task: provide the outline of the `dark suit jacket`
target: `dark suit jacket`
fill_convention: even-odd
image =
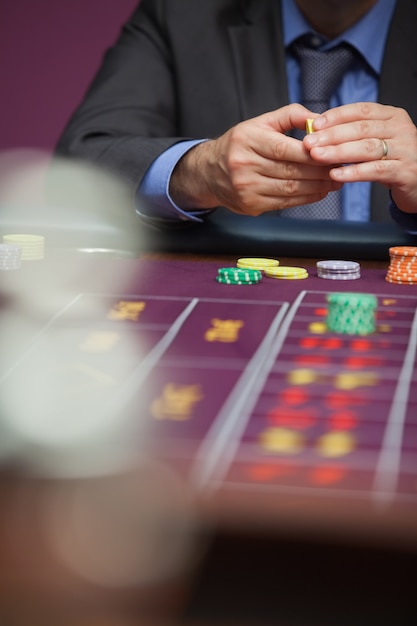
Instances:
[[[123,173],[137,187],[149,166],[160,153],[177,141],[186,138],[215,137],[240,121],[288,104],[284,51],[281,34],[280,0],[211,0],[204,2],[193,0],[142,0],[123,30],[117,43],[106,54],[101,68],[81,105],[74,114],[56,147],[59,154],[91,159]],[[417,123],[417,0],[398,0],[388,38],[380,83],[379,102],[405,108]],[[375,184],[372,194],[372,220],[389,220],[387,190]]]

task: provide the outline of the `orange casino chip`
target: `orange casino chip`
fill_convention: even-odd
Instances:
[[[417,269],[414,269],[410,271],[409,269],[396,269],[390,268],[387,273],[388,276],[394,279],[397,278],[401,279],[402,278],[406,278],[417,279]]]
[[[404,266],[415,266],[417,263],[417,257],[415,256],[400,256],[390,255],[391,262],[395,265]]]
[[[412,276],[417,274],[417,266],[410,266],[404,265],[400,266],[398,265],[393,265],[391,264],[389,268],[388,273],[393,275],[398,274],[402,274]]]
[[[417,284],[417,247],[413,246],[397,246],[389,248],[390,260],[389,268],[385,278],[387,282],[398,284]]]
[[[398,246],[394,247],[390,247],[389,250],[390,256],[398,256],[403,257],[412,256],[417,257],[417,247],[415,246]]]
[[[417,276],[413,276],[406,273],[391,273],[389,272],[386,277],[389,280],[393,282],[398,281],[412,282],[411,283],[417,282]]]
[[[398,284],[406,284],[410,285],[417,284],[417,279],[412,279],[405,277],[399,277],[401,278],[394,277],[387,275],[385,279],[388,282]]]

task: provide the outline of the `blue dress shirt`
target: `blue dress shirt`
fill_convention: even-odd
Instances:
[[[363,18],[341,36],[331,41],[327,41],[310,26],[298,8],[294,0],[281,0],[284,44],[287,50],[295,39],[307,33],[316,33],[319,50],[331,49],[342,41],[348,42],[362,55],[344,76],[330,102],[331,107],[362,101],[377,102],[378,92],[378,85],[386,39],[396,0],[379,0]],[[138,192],[147,200],[152,212],[152,217],[167,220],[187,220],[201,221],[201,216],[211,210],[184,211],[173,202],[169,194],[169,186],[171,174],[180,158],[191,148],[205,139],[179,142],[167,150],[156,159],[147,171]],[[359,182],[343,186],[343,219],[353,221],[369,221],[370,192],[371,184]],[[296,58],[288,51],[286,65],[290,102],[297,102],[301,100],[300,77],[300,68]],[[402,213],[394,208],[392,217],[402,223]],[[415,224],[415,216],[411,216],[411,222]]]
[[[359,52],[361,56],[346,73],[330,101],[330,106],[334,107],[350,103],[367,101],[376,102],[378,98],[378,81],[381,69],[386,39],[396,0],[379,0],[363,18],[341,36],[328,43],[319,35],[321,42],[318,46],[319,50],[325,51],[334,47],[342,41],[347,42]],[[370,194],[371,184],[359,182],[346,185],[342,189],[342,202],[343,210],[342,219],[353,221],[368,221],[370,209]],[[282,9],[284,44],[287,49],[294,40],[303,35],[314,32],[297,7],[294,0],[282,0]],[[290,102],[297,102],[301,101],[300,78],[300,69],[299,64],[293,55],[287,53],[287,69],[289,96]]]

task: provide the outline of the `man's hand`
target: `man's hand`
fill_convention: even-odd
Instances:
[[[315,132],[305,137],[303,142],[313,159],[322,165],[337,164],[348,164],[332,168],[329,174],[333,180],[342,182],[365,181],[378,182],[390,189],[394,201],[401,210],[408,213],[417,213],[417,129],[407,112],[400,108],[373,103],[355,103],[331,109],[319,116],[314,116],[313,128]]]
[[[342,183],[329,177],[331,166],[321,164],[311,157],[303,142],[286,135],[292,128],[305,129],[305,119],[312,116],[311,111],[298,104],[293,104],[240,123],[216,139],[199,144],[184,155],[177,165],[171,177],[170,194],[176,204],[185,209],[213,208],[221,205],[237,213],[255,216],[265,212],[283,209],[317,201],[325,197],[327,193],[341,188]]]

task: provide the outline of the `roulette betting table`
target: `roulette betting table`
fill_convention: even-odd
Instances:
[[[285,259],[285,264],[307,267],[308,279],[280,280],[264,277],[257,285],[227,285],[216,282],[217,269],[236,264],[233,257],[203,259],[192,255],[146,254],[139,258],[65,257],[28,264],[3,279],[2,310],[14,312],[27,299],[26,317],[36,321],[34,337],[23,334],[7,348],[1,362],[1,389],[22,388],[30,401],[54,379],[62,385],[61,396],[75,398],[72,411],[87,403],[91,413],[102,410],[103,404],[114,407],[119,425],[140,424],[140,428],[129,432],[139,453],[173,473],[190,498],[197,520],[195,532],[204,547],[189,579],[184,584],[187,593],[174,619],[179,624],[277,624],[281,626],[414,624],[416,619],[417,477],[417,285],[396,285],[385,281],[388,263],[363,263],[359,280],[328,280],[319,278],[313,260]],[[332,333],[326,328],[327,295],[334,292],[372,294],[377,298],[376,331],[364,336]],[[29,460],[42,474],[51,467],[46,446],[41,456],[25,443]],[[74,467],[64,454],[57,462],[57,472],[74,478]],[[45,359],[44,347],[55,346]],[[88,469],[88,456],[80,465]]]

